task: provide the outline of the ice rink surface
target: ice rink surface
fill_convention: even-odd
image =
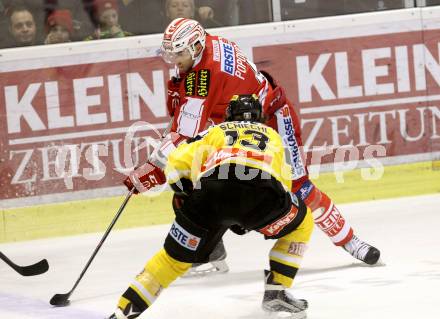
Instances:
[[[440,195],[432,195],[340,205],[340,209],[352,225],[357,235],[380,249],[385,266],[369,267],[355,260],[340,248],[334,247],[320,230],[315,230],[301,270],[291,291],[297,297],[309,299],[308,318],[313,319],[398,319],[415,318],[440,319]],[[161,246],[169,227],[165,225],[112,232],[71,298],[71,306],[57,309],[49,305],[50,298],[56,293],[67,293],[72,287],[100,239],[103,233],[6,244],[0,244],[0,250],[15,262],[21,265],[31,264],[46,257],[51,265],[47,274],[33,277],[22,277],[0,260],[0,319],[103,319],[112,313],[119,297],[144,264]],[[227,233],[225,238],[230,273],[204,278],[179,279],[159,297],[156,303],[141,318],[169,319],[174,318],[197,319],[254,319],[267,318],[260,306],[263,290],[263,270],[268,264],[267,254],[273,243],[254,233],[242,237]],[[129,203],[124,214],[130,214]]]

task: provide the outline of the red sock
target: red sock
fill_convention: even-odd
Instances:
[[[353,231],[351,227],[335,206],[329,197],[315,186],[308,196],[304,200],[305,204],[312,210],[315,224],[330,238],[335,245],[342,246],[349,242],[353,236]]]

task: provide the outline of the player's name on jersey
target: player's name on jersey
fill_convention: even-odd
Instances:
[[[266,133],[267,131],[267,127],[260,124],[256,124],[241,122],[230,122],[226,123],[222,123],[220,126],[221,129],[224,130],[238,129],[242,128],[246,128],[250,129],[255,130]]]

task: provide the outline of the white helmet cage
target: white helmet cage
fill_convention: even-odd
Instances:
[[[187,49],[193,60],[196,58],[196,44],[200,43],[202,47],[202,52],[205,47],[206,37],[206,32],[199,22],[191,19],[181,18],[177,18],[170,23],[164,32],[161,50],[161,54],[166,63],[174,63],[173,57],[178,53]]]

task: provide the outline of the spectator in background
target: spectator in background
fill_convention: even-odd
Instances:
[[[167,25],[173,20],[177,18],[187,18],[194,19],[195,17],[195,5],[194,0],[166,0],[165,5],[165,13],[168,20]]]
[[[134,35],[129,32],[123,30],[119,23],[119,9],[116,0],[95,0],[93,4],[93,13],[96,20],[98,24],[97,28],[93,34],[85,38],[85,40],[103,39],[112,38],[117,38],[129,36]]]
[[[12,8],[19,7],[25,7],[30,13],[31,11],[37,30],[37,32],[43,31],[43,27],[45,22],[45,15],[44,4],[49,1],[56,1],[54,0],[0,0],[3,2],[6,12]],[[38,38],[38,32],[37,36]]]
[[[196,20],[200,22],[205,27],[217,27],[222,25],[213,19],[214,15],[214,12],[212,8],[207,6],[202,7],[197,10],[195,4],[194,0],[165,0],[165,21],[164,28],[172,21],[177,18],[187,18]],[[203,14],[204,19],[201,18],[199,11]]]
[[[85,9],[85,2],[90,0],[0,0],[5,8],[10,8],[19,6],[21,7],[25,7],[32,13],[37,31],[37,43],[44,42],[39,40],[46,38],[46,25],[47,19],[51,14],[55,10],[67,9],[71,12],[73,24],[73,36],[72,41],[82,40],[89,35],[95,30],[94,24],[92,22],[88,13]],[[6,27],[9,22],[5,19]],[[6,31],[7,33],[8,27],[5,28]]]
[[[240,0],[196,0],[195,4],[198,9],[198,16],[202,24],[206,24],[206,21],[213,21],[214,26],[225,26],[232,25],[232,22],[234,14],[237,11],[236,6],[236,2]],[[251,2],[251,8],[253,5]]]
[[[32,13],[25,7],[23,6],[9,7],[6,12],[8,19],[9,40],[6,46],[9,47],[18,47],[29,46],[37,44],[37,29],[35,21]]]
[[[202,3],[202,5],[198,7],[198,14],[201,21],[205,21],[209,20],[214,19],[215,15],[214,13],[214,9],[209,5],[205,4],[204,6]]]
[[[8,36],[8,22],[5,15],[6,11],[6,8],[3,0],[0,0],[0,48],[3,48],[6,44],[6,43]]]
[[[341,15],[374,11],[405,8],[405,2],[402,0],[365,0],[361,1],[343,0],[334,0],[330,1],[326,0],[305,0],[301,2],[286,0],[280,0],[282,21],[308,18]]]
[[[157,33],[163,33],[163,14],[164,0],[119,0],[119,6],[120,10],[119,15],[119,19],[120,23],[126,30],[135,35],[139,35]]]
[[[71,12],[68,10],[63,9],[61,10],[55,10],[48,16],[46,24],[46,31],[47,35],[44,44],[51,44],[69,42],[71,41],[74,30],[73,27],[73,22]]]
[[[50,15],[56,10],[69,10],[72,20],[73,32],[71,35],[71,41],[81,41],[90,34],[94,32],[95,28],[94,24],[91,20],[89,15],[84,6],[82,0],[37,0],[39,1],[43,1],[44,3],[42,11],[44,12],[44,18],[42,26],[47,27],[47,20]]]
[[[239,25],[244,24],[263,23],[272,21],[271,3],[266,0],[237,0],[237,4],[239,13]]]

